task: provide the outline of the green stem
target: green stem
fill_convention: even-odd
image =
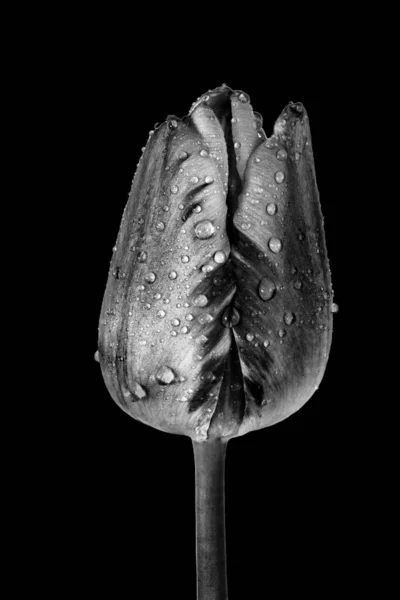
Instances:
[[[228,600],[226,561],[225,528],[225,492],[224,483],[225,459],[227,443],[217,439],[210,442],[193,442],[195,462],[196,540],[197,588],[197,600]]]

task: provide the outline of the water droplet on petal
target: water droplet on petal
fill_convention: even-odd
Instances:
[[[168,385],[172,383],[175,379],[175,374],[173,370],[169,367],[167,366],[162,366],[157,372],[155,376],[157,381],[160,385]]]
[[[184,263],[188,263],[190,259],[189,256],[185,255],[181,257],[181,262]]]
[[[255,336],[254,335],[254,334],[249,333],[245,335],[247,336],[246,337],[247,341],[251,342],[252,341],[253,341]]]
[[[150,272],[146,274],[144,278],[148,283],[153,283],[156,279],[156,275],[152,272]]]
[[[157,223],[156,229],[159,231],[163,231],[165,228],[165,224],[162,222],[158,222],[160,223]]]
[[[286,335],[286,331],[283,329],[279,329],[278,331],[278,335],[281,339],[282,338]]]
[[[177,273],[175,271],[171,271],[168,275],[169,279],[174,280],[177,278]]]
[[[241,389],[242,386],[241,385],[239,382],[235,382],[230,385],[230,389],[233,391],[237,391]]]
[[[198,177],[194,176],[192,177],[191,177],[189,181],[192,183],[198,183],[199,179]]]
[[[287,157],[287,152],[285,150],[281,149],[279,149],[276,155],[279,161],[280,160],[285,160]]]
[[[258,291],[260,298],[264,301],[269,301],[275,295],[276,291],[276,287],[275,283],[270,280],[267,277],[263,277],[260,281],[258,289]]]
[[[99,351],[96,351],[94,355],[94,357],[95,361],[100,362],[99,353]]]
[[[276,213],[277,209],[277,207],[275,203],[269,203],[266,207],[266,211],[269,215],[273,215]]]
[[[207,220],[208,221],[202,221],[196,225],[195,230],[195,235],[200,239],[206,239],[212,236],[215,232],[215,227],[211,222]]]
[[[138,398],[140,399],[144,399],[147,395],[145,389],[137,382],[135,380],[131,386],[132,393]]]
[[[197,338],[196,339],[196,343],[201,344],[203,344],[207,342],[208,340],[207,336],[203,335],[201,335]]]
[[[278,183],[282,183],[284,180],[285,176],[283,172],[281,171],[279,171],[275,173],[275,181]]]
[[[331,311],[332,313],[336,313],[339,311],[339,307],[338,304],[334,303],[332,303],[331,307]]]
[[[203,149],[200,152],[200,156],[205,157],[209,156],[208,155],[208,154],[207,150]]]
[[[180,324],[180,320],[176,318],[174,318],[171,322],[172,325],[174,326],[178,326]]]
[[[217,251],[214,255],[214,261],[219,264],[221,264],[225,262],[226,258],[226,256],[224,252],[222,251]]]
[[[239,142],[235,142],[234,145],[235,148],[239,148],[241,147],[241,143]]]
[[[182,159],[180,160],[187,158],[188,156],[188,154],[184,151],[179,154],[179,159]]]
[[[221,318],[222,324],[226,327],[234,327],[239,323],[240,319],[240,314],[238,310],[233,306],[227,306],[224,311]]]
[[[178,186],[177,185],[173,185],[172,187],[171,185],[171,189],[170,187],[172,193],[175,194],[177,194],[179,190]]]
[[[263,344],[265,348],[266,348],[270,346],[270,341],[268,340],[264,340]]]
[[[185,318],[186,320],[191,321],[192,321],[194,317],[193,316],[192,314],[188,313]]]
[[[164,318],[166,314],[166,312],[165,311],[161,309],[161,311],[160,309],[157,313],[157,316],[160,318]]]
[[[272,252],[277,253],[282,249],[282,243],[278,238],[272,237],[269,241],[268,243],[269,247]]]
[[[146,262],[147,258],[147,253],[144,251],[139,251],[137,255],[137,260],[139,263],[143,263]]]
[[[243,230],[249,230],[251,226],[251,225],[252,224],[248,223],[245,222],[241,224],[242,231]]]
[[[207,305],[208,304],[208,300],[206,296],[202,294],[197,296],[193,299],[193,305],[197,306],[198,307],[203,307]]]
[[[238,98],[241,102],[246,103],[250,100],[249,99],[248,95],[244,93],[240,93],[240,96],[239,94]]]
[[[209,184],[213,182],[215,180],[210,176],[206,176],[205,179],[205,183]]]
[[[284,315],[284,322],[288,325],[292,324],[294,322],[295,318],[295,316],[293,312],[286,312]]]
[[[199,205],[198,205],[194,207],[192,212],[197,213],[201,212],[202,211],[202,207]]]
[[[301,155],[299,152],[295,152],[295,160],[298,161],[300,159]]]
[[[212,315],[208,313],[204,314],[201,314],[197,319],[200,324],[205,324],[211,322],[213,319]]]

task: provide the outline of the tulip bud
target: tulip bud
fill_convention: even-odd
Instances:
[[[275,424],[300,408],[312,395],[323,377],[331,344],[332,322],[332,291],[307,113],[300,103],[289,103],[276,122],[273,135],[268,139],[262,128],[262,117],[253,110],[247,95],[223,85],[199,98],[185,118],[170,117],[150,135],[138,165],[116,243],[101,311],[98,355],[106,385],[115,402],[132,417],[160,430],[187,435],[195,442],[218,439],[225,441],[250,431]]]

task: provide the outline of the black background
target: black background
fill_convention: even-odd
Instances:
[[[153,58],[146,54],[121,64],[117,55],[88,48],[73,63],[65,62],[66,78],[56,84],[62,100],[55,124],[55,134],[63,140],[68,160],[61,159],[68,199],[63,208],[71,228],[63,284],[69,299],[70,314],[64,315],[66,363],[60,364],[60,380],[65,382],[62,418],[52,428],[56,452],[49,505],[53,506],[54,537],[61,548],[62,588],[77,588],[83,594],[113,597],[195,599],[195,551],[194,464],[190,438],[160,432],[131,419],[114,404],[102,380],[99,364],[94,361],[99,315],[113,247],[138,161],[151,129],[169,115],[185,116],[194,100],[207,91],[223,83],[249,93],[253,108],[263,115],[266,134],[271,135],[274,122],[289,101],[301,101],[308,112],[334,292],[341,311],[335,316],[331,354],[320,388],[301,410],[280,424],[228,442],[226,474],[226,512],[229,600],[267,597],[272,587],[278,586],[282,593],[271,597],[288,597],[295,590],[324,598],[329,593],[339,593],[352,566],[353,531],[357,517],[348,488],[354,485],[357,452],[348,436],[345,414],[351,399],[342,383],[346,309],[341,302],[345,286],[339,240],[341,235],[338,202],[340,182],[331,176],[339,142],[333,134],[346,111],[344,99],[330,97],[319,87],[319,69],[297,78],[287,77],[278,65],[271,73],[239,63],[238,69],[215,65],[211,71],[202,55],[194,63],[176,67],[162,59],[162,50]]]

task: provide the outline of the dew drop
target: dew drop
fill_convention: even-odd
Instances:
[[[272,252],[277,253],[282,249],[282,243],[278,238],[272,237],[269,241],[268,243],[269,247]]]
[[[184,263],[188,263],[190,259],[189,256],[185,255],[184,254],[181,258],[181,262]]]
[[[238,310],[233,306],[227,306],[224,311],[221,318],[222,324],[226,327],[233,327],[237,326],[240,320],[240,314]]]
[[[226,256],[224,252],[222,251],[217,251],[214,255],[214,261],[219,264],[221,264],[225,262],[226,258]]]
[[[174,318],[171,322],[172,325],[174,326],[178,326],[180,324],[180,320],[176,318]]]
[[[196,343],[199,344],[203,344],[207,342],[208,340],[207,336],[203,335],[200,335],[200,336],[196,338]]]
[[[177,278],[177,274],[176,271],[171,271],[168,275],[169,279],[174,280]]]
[[[189,330],[187,326],[182,326],[180,330],[181,333],[186,334]]]
[[[279,150],[278,150],[276,155],[279,161],[280,160],[285,160],[287,157],[287,152],[285,150],[281,149]]]
[[[141,399],[145,398],[147,395],[145,389],[137,382],[135,380],[131,386],[132,393],[138,398]]]
[[[148,283],[153,283],[156,279],[156,275],[152,272],[150,272],[146,274],[144,278]]]
[[[211,265],[204,265],[203,267],[202,265],[201,271],[205,273],[206,273],[210,272],[214,270],[214,267]]]
[[[144,251],[139,251],[137,255],[137,260],[139,263],[143,263],[146,262],[147,258],[147,253]]]
[[[269,203],[266,207],[266,211],[269,215],[273,215],[276,213],[277,209],[277,207],[275,203]]]
[[[208,304],[208,300],[206,296],[202,294],[200,294],[193,299],[193,305],[197,306],[198,307],[203,307],[207,305]]]
[[[178,158],[182,160],[187,158],[188,156],[188,154],[184,151],[180,153]]]
[[[198,177],[194,176],[192,177],[191,177],[189,181],[192,183],[198,183],[199,179]]]
[[[296,161],[300,160],[301,154],[299,152],[295,152],[295,159]]]
[[[165,228],[165,224],[162,222],[158,222],[160,223],[157,223],[156,229],[159,231],[163,231]]]
[[[173,185],[170,189],[172,194],[177,194],[179,190],[178,186],[177,185]]]
[[[235,142],[234,145],[235,148],[239,148],[241,147],[241,143],[239,142]]]
[[[249,230],[251,226],[251,225],[252,224],[244,222],[246,223],[242,223],[241,226],[242,230]]]
[[[205,314],[201,314],[197,319],[200,324],[205,324],[210,322],[213,321],[213,318],[211,314],[207,313]]]
[[[195,228],[195,235],[200,239],[206,239],[212,236],[215,232],[215,227],[211,222],[207,220],[208,221],[203,221],[197,224]]]
[[[175,374],[173,370],[169,367],[167,366],[162,366],[157,372],[155,376],[157,381],[160,385],[168,385],[172,383],[175,379]]]
[[[215,180],[210,176],[206,176],[205,179],[205,183],[209,184],[213,182]]]
[[[244,93],[240,93],[240,96],[239,94],[238,98],[242,103],[247,103],[249,99],[249,97]]]
[[[284,181],[285,177],[284,173],[281,171],[279,171],[275,173],[275,181],[278,183],[282,183]]]
[[[270,280],[266,277],[264,277],[259,281],[258,293],[260,297],[263,301],[268,301],[272,299],[276,292],[276,286],[274,282]]]
[[[278,332],[278,336],[281,338],[285,337],[286,333],[287,332],[283,329],[279,329]]]
[[[265,348],[269,347],[270,345],[270,341],[268,340],[264,340],[263,345]]]
[[[253,335],[255,334],[249,333],[247,334],[246,335],[246,340],[250,342],[252,342],[253,341],[255,336]]]
[[[96,351],[94,355],[94,357],[95,361],[100,362],[99,353],[99,351]]]
[[[293,323],[295,319],[295,316],[293,312],[286,312],[284,315],[284,320],[285,324],[289,325]]]
[[[177,336],[177,332],[174,330],[173,329],[170,333],[171,336],[175,337]]]
[[[161,311],[160,309],[157,313],[157,316],[160,318],[164,318],[166,314],[166,312],[165,311],[161,309]]]
[[[332,313],[336,313],[339,311],[339,307],[338,304],[334,303],[332,303],[331,307],[331,311]]]
[[[237,391],[241,389],[242,386],[241,385],[239,382],[235,382],[230,385],[230,389],[233,391]]]
[[[193,316],[192,314],[188,313],[185,318],[186,320],[191,321],[192,321],[194,317]]]
[[[205,157],[209,156],[208,155],[208,154],[207,150],[203,149],[200,152],[200,156]]]

